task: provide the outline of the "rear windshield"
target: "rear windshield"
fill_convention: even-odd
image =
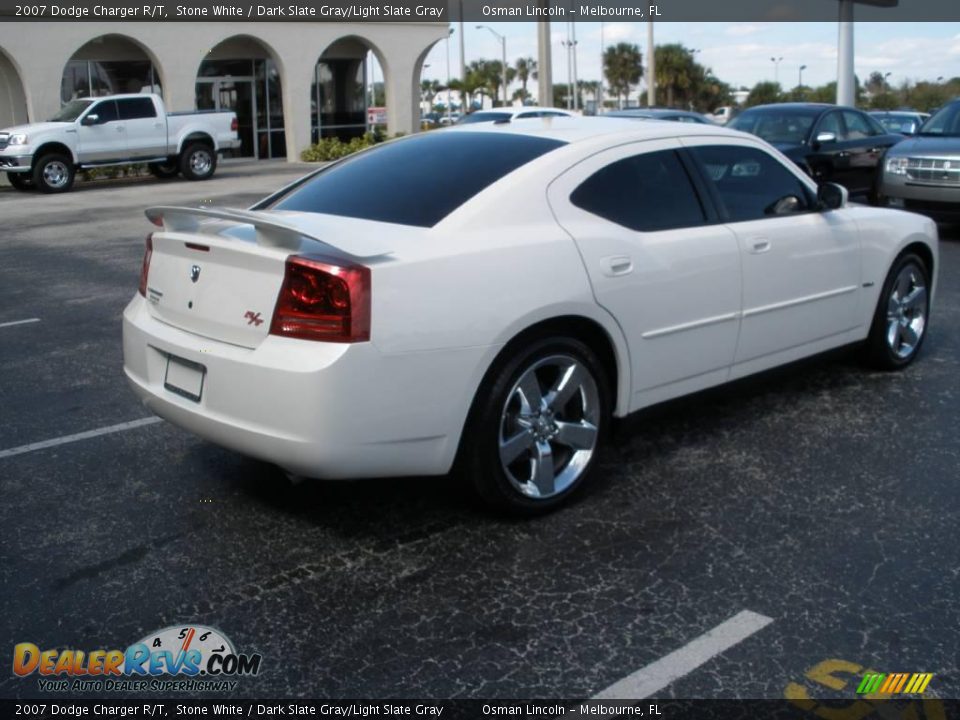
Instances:
[[[497,133],[432,131],[387,144],[332,165],[293,189],[269,207],[278,210],[311,212],[423,227],[433,226],[479,192],[521,166],[566,143],[547,138]]]

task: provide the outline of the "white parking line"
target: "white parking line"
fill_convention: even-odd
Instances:
[[[158,417],[154,416],[119,424],[39,442],[12,448],[5,450],[0,450],[0,459],[65,444],[113,433],[122,432],[163,421]]]
[[[0,323],[0,328],[4,328],[9,327],[26,324],[40,322],[40,318],[31,318],[27,319],[3,323]]]
[[[594,696],[592,700],[640,700],[650,697],[676,680],[688,674],[711,659],[770,624],[773,619],[748,610],[744,610],[675,651],[620,680]]]

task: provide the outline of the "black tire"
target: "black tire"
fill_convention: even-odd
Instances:
[[[930,272],[922,258],[911,252],[902,255],[894,262],[881,290],[868,338],[863,346],[863,359],[868,365],[877,369],[890,371],[903,369],[913,362],[920,350],[928,330],[929,308]]]
[[[196,142],[188,145],[181,154],[179,162],[180,173],[188,180],[196,181],[209,179],[214,174],[217,164],[217,154],[211,146],[205,143]]]
[[[565,502],[587,482],[610,423],[610,385],[602,362],[589,347],[577,339],[553,336],[530,341],[498,363],[490,372],[479,390],[462,437],[457,469],[483,502],[490,507],[516,515],[535,515],[553,510]],[[523,390],[532,374],[543,400],[549,399],[561,376],[568,372],[571,380],[566,393],[554,395],[555,402],[549,409],[543,401],[536,413],[523,412],[527,394],[534,398],[537,393]],[[554,479],[541,485],[550,489],[537,498],[541,487],[537,469],[549,469]],[[510,464],[502,460],[510,445],[518,447],[518,454]],[[580,449],[565,443],[571,436],[568,432],[576,433]],[[520,440],[519,444],[502,442],[509,439]]]
[[[148,166],[150,173],[159,179],[171,179],[176,177],[180,171],[176,159],[163,162],[150,163]]]
[[[7,178],[12,186],[16,189],[22,191],[33,191],[35,188],[32,178],[29,173],[7,173]]]
[[[66,192],[71,189],[75,178],[75,168],[70,156],[54,152],[45,154],[34,163],[32,174],[32,182],[41,192],[50,194]]]

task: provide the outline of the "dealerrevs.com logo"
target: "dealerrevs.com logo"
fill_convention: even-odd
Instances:
[[[233,691],[238,684],[237,677],[257,675],[260,671],[262,655],[238,653],[229,638],[216,629],[198,625],[172,626],[148,635],[125,649],[104,649],[88,651],[76,649],[41,649],[33,643],[23,642],[14,647],[13,674],[22,678],[38,675],[38,690],[59,692],[116,691]]]

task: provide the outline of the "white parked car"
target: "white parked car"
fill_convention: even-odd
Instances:
[[[71,189],[77,169],[145,163],[157,177],[172,177],[180,173],[187,179],[202,180],[210,178],[215,172],[218,152],[239,147],[237,118],[234,112],[203,112],[167,113],[160,97],[152,94],[125,94],[94,98],[77,99],[68,103],[47,122],[24,125],[0,130],[0,171],[5,171],[12,185],[21,191],[35,188],[48,193],[64,192]]]
[[[444,474],[456,465],[487,502],[516,511],[535,512],[557,506],[587,481],[611,418],[841,345],[861,342],[874,366],[898,370],[913,361],[924,339],[937,268],[937,230],[932,221],[907,212],[846,204],[846,191],[835,185],[817,186],[795,165],[759,138],[712,126],[591,118],[555,118],[550,121],[466,126],[411,136],[344,159],[284,189],[249,210],[156,207],[146,213],[159,228],[147,241],[139,288],[123,318],[125,372],[134,389],[153,412],[218,444],[275,463],[295,474],[331,478]]]
[[[519,120],[527,120],[545,118],[576,117],[573,113],[557,108],[550,108],[531,106],[511,106],[495,108],[488,110],[477,110],[462,117],[455,123],[459,125],[482,123],[504,123]]]

